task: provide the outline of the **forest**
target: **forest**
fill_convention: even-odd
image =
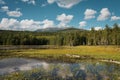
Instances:
[[[35,32],[29,31],[18,31],[4,30],[0,30],[0,45],[51,45],[66,46],[70,46],[87,45],[120,45],[120,27],[116,22],[111,28],[109,25],[105,25],[105,28],[101,30],[95,30],[93,26],[91,29],[92,30],[83,30],[77,29],[79,30],[74,30],[74,28],[70,28],[69,30],[66,30],[54,32],[37,32],[33,31]]]

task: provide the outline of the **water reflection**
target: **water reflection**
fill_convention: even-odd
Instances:
[[[8,74],[12,72],[14,72],[25,71],[23,76],[32,79],[30,78],[37,79],[43,79],[47,80],[45,79],[59,80],[63,79],[64,80],[114,80],[112,79],[116,80],[119,80],[120,76],[120,66],[115,64],[106,63],[98,62],[90,62],[90,61],[88,62],[84,61],[86,62],[76,63],[60,63],[52,62],[54,63],[49,63],[42,61],[30,59],[18,58],[9,58],[11,59],[6,59],[0,60],[0,75],[3,75]],[[27,75],[31,69],[32,71],[33,69],[37,71],[32,72],[31,74]]]

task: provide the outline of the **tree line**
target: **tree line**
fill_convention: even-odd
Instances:
[[[109,27],[109,25],[105,25],[105,28],[101,30],[95,30],[94,27],[89,30],[80,30],[82,31],[78,30],[72,31],[66,30],[68,31],[49,32],[38,32],[22,31],[7,31],[1,30],[0,33],[0,45],[57,45],[61,46],[65,45],[70,46],[87,45],[120,45],[120,27],[119,25],[115,23],[113,26],[114,27]]]

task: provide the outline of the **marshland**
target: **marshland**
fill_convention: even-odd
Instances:
[[[120,50],[119,46],[76,46],[74,47],[66,46],[24,46],[2,46],[2,50],[0,50],[0,74],[1,79],[5,79],[16,80],[16,79],[21,80],[21,79],[26,80],[54,80],[58,79],[63,80],[76,80],[83,79],[81,80],[93,79],[97,80],[102,79],[102,80],[117,79],[119,80],[120,68],[120,62],[119,64],[120,58]],[[113,61],[117,61],[118,63],[113,62]]]
[[[120,80],[120,9],[117,7],[120,6],[120,0],[98,0],[83,0],[0,0],[0,80]]]

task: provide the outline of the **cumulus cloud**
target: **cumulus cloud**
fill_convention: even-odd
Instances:
[[[9,10],[8,6],[4,6],[0,8],[2,9],[0,10],[5,11],[9,11]]]
[[[68,9],[81,2],[82,1],[84,0],[47,0],[48,3],[51,4],[55,2],[55,4],[56,2],[58,6],[63,8],[67,8]]]
[[[80,27],[83,27],[87,25],[87,22],[86,21],[82,21],[80,22],[79,23]]]
[[[11,30],[14,30],[20,28],[18,27],[19,25],[19,21],[18,21],[15,19],[13,19],[3,18],[0,23],[0,29]],[[12,28],[13,29],[11,29],[11,28]]]
[[[102,30],[102,27],[101,27],[97,26],[99,27],[94,27],[95,30]]]
[[[63,13],[63,14],[57,16],[56,20],[60,21],[61,22],[57,25],[60,27],[67,27],[67,24],[72,20],[74,16],[72,15],[67,15]]]
[[[17,11],[8,11],[7,14],[8,16],[13,17],[18,17],[22,16],[22,13],[21,12],[16,10]]]
[[[110,16],[111,14],[108,8],[103,8],[100,12],[100,14],[97,19],[98,21],[102,21],[107,20]]]
[[[1,7],[1,9],[4,13],[5,11],[7,15],[11,17],[18,17],[22,16],[22,14],[19,10],[21,9],[17,8],[15,9],[17,10],[11,11],[10,11],[8,6],[5,6]]]
[[[35,21],[31,19],[31,20],[26,19],[24,20],[19,21],[20,26],[19,27],[24,30],[34,30],[40,27],[40,21]]]
[[[0,4],[4,4],[6,3],[2,0],[0,0]]]
[[[87,20],[90,19],[95,18],[95,14],[97,13],[95,10],[91,9],[86,9],[86,11],[84,13],[85,17],[83,18]]]
[[[55,0],[47,0],[48,3],[51,4],[55,2]]]
[[[111,21],[120,20],[120,17],[116,16],[112,16],[111,19]]]
[[[51,20],[45,19],[47,20],[42,21],[41,24],[42,28],[47,28],[54,27],[55,26],[53,21]]]
[[[62,14],[57,16],[57,20],[59,21],[68,23],[69,22],[73,19],[73,15],[67,15],[64,13]]]
[[[54,22],[50,20],[46,20],[48,19],[41,21],[35,21],[31,19],[31,20],[26,19],[24,20],[19,21],[16,19],[10,18],[12,19],[4,18],[3,18],[0,23],[0,29],[7,30],[26,30],[33,31],[39,29],[45,28],[54,27]]]
[[[35,5],[36,4],[35,0],[22,0],[22,2],[26,2],[26,3]]]
[[[56,19],[56,20],[60,21],[60,23],[56,25],[55,25],[54,21],[46,19],[42,21],[37,21],[30,19],[32,20],[26,19],[19,21],[16,19],[10,18],[12,19],[4,18],[2,19],[0,23],[0,29],[7,30],[26,30],[33,31],[39,29],[49,28],[54,27],[67,27],[69,22],[73,19],[73,15],[67,15],[63,13],[63,14],[57,16]]]

